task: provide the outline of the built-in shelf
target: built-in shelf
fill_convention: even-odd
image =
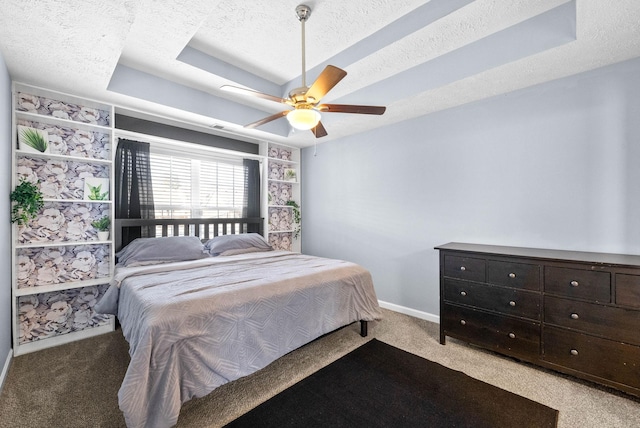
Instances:
[[[273,182],[287,184],[300,184],[296,181],[281,180],[277,179],[269,179],[270,182]]]
[[[266,186],[268,194],[267,213],[267,237],[271,245],[276,249],[296,251],[301,251],[301,244],[297,228],[294,222],[293,207],[285,203],[290,200],[300,203],[300,149],[273,143],[267,143],[265,148],[267,159],[267,181]],[[296,180],[285,180],[287,169],[295,169]]]
[[[88,131],[96,131],[104,133],[111,133],[112,129],[107,126],[61,118],[23,111],[15,111],[16,119],[41,123],[54,126],[58,125],[63,127]]]
[[[39,285],[28,287],[19,288],[15,290],[15,296],[24,296],[72,289],[105,284],[110,283],[112,277],[103,277],[90,280],[62,283],[57,284]]]
[[[54,247],[71,247],[89,245],[97,244],[106,245],[110,245],[112,241],[110,240],[89,240],[85,241],[68,241],[46,242],[32,242],[25,244],[16,244],[15,247],[16,249],[25,248],[31,248]]]
[[[29,152],[16,149],[16,155],[26,157],[34,157],[38,158],[59,160],[66,161],[71,161],[96,164],[101,164],[110,165],[111,161],[110,160],[91,158],[85,157],[73,156],[61,154],[45,153]]]
[[[27,179],[42,189],[44,206],[38,216],[25,225],[12,227],[12,301],[13,348],[14,356],[113,331],[115,324],[114,317],[96,313],[92,307],[106,291],[113,275],[115,254],[111,240],[91,239],[95,235],[91,222],[106,214],[113,219],[113,174],[112,151],[114,147],[114,106],[82,98],[14,82],[13,86],[12,185],[17,185],[20,179]],[[18,125],[32,127],[46,132],[49,152],[43,153],[18,149]],[[81,199],[86,193],[86,178],[109,180],[108,200]]]
[[[268,158],[268,161],[274,163],[287,164],[292,166],[296,166],[298,163],[298,162],[290,160],[285,160],[277,158]]]
[[[43,198],[43,202],[62,203],[93,203],[106,204],[110,204],[113,202],[110,200],[96,200],[74,199],[61,199],[47,198]]]

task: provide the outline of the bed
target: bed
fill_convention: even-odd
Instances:
[[[116,314],[128,344],[131,360],[118,395],[119,403],[128,427],[169,427],[176,424],[182,404],[192,398],[207,395],[218,386],[257,371],[289,352],[325,334],[352,323],[360,321],[361,335],[367,336],[367,322],[380,319],[381,314],[369,272],[354,263],[271,249],[260,233],[246,233],[251,230],[261,231],[262,219],[199,219],[189,220],[115,220],[116,232],[115,241],[119,256],[113,281],[97,308],[98,312]],[[152,238],[129,241],[124,236],[139,232],[144,227]]]

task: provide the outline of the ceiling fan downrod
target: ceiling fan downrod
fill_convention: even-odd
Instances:
[[[302,59],[302,71],[301,75],[302,79],[302,87],[306,89],[306,67],[305,34],[305,23],[309,18],[311,13],[311,9],[308,5],[301,4],[296,7],[296,14],[301,24],[302,31],[301,32]]]

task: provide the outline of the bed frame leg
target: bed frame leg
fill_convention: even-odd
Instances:
[[[361,320],[360,323],[361,325],[360,334],[362,337],[366,337],[368,334],[368,325],[367,321]]]

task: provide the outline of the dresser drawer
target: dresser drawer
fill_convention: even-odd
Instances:
[[[530,359],[537,359],[540,351],[540,324],[536,322],[521,320],[475,310],[454,305],[444,304],[441,319],[442,326],[445,334],[506,354],[526,357]]]
[[[609,272],[599,272],[587,270],[553,267],[545,266],[544,283],[544,289],[546,293],[551,293],[569,297],[580,298],[598,302],[611,303],[611,276]]]
[[[455,278],[472,281],[485,282],[485,260],[477,258],[456,256],[445,254],[444,259],[444,272],[445,276]]]
[[[626,309],[585,302],[575,301],[568,299],[549,296],[544,297],[544,324],[552,324],[577,330],[587,333],[632,344],[640,345],[640,310]]]
[[[533,264],[518,263],[502,261],[487,260],[487,282],[494,284],[510,287],[540,291],[540,266]]]
[[[640,275],[616,274],[616,304],[626,306],[640,308]]]
[[[445,278],[444,295],[445,301],[473,306],[484,309],[510,315],[536,320],[540,320],[540,295],[534,292],[493,286],[455,280]]]
[[[640,347],[620,343],[575,332],[545,326],[543,334],[544,348],[543,359],[549,362],[611,381],[640,389]]]

